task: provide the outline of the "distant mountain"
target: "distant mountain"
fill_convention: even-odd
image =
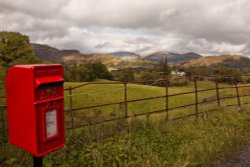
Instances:
[[[107,66],[113,69],[130,68],[139,68],[141,67],[146,68],[150,68],[154,66],[154,63],[151,61],[146,60],[142,58],[129,58],[124,59],[124,57],[121,58],[117,56],[110,54],[83,54],[79,56],[71,55],[73,56],[66,56],[63,58],[64,62],[69,62],[67,63],[73,62],[77,63],[88,62],[101,62]]]
[[[150,60],[153,61],[158,62],[165,59],[166,57],[168,61],[168,62],[172,63],[183,62],[191,60],[200,58],[201,56],[201,55],[194,53],[190,52],[190,53],[181,54],[170,52],[157,52],[153,53],[145,57],[146,60]]]
[[[200,66],[205,66],[210,67],[221,66],[237,68],[249,68],[250,66],[250,59],[247,57],[239,55],[222,55],[218,56],[211,56],[201,57],[197,59],[188,61],[189,62],[181,63],[183,67]]]
[[[37,44],[33,44],[35,43],[31,44],[31,45],[34,51],[36,56],[41,59],[44,60],[55,62],[63,62],[63,58],[66,56],[73,55],[80,55],[80,52],[77,50],[60,50],[47,45]]]
[[[130,52],[115,52],[107,54],[83,54],[81,53],[77,50],[60,50],[47,45],[37,44],[32,44],[32,46],[34,50],[36,56],[41,59],[58,63],[73,63],[94,62],[101,62],[109,67],[111,67],[115,69],[124,68],[132,68],[145,67],[145,68],[154,66],[153,65],[153,63],[140,57],[140,55]]]
[[[119,51],[121,52],[114,52],[107,54],[109,55],[113,55],[118,57],[122,59],[123,60],[127,60],[140,58],[141,56],[135,53],[123,51]]]

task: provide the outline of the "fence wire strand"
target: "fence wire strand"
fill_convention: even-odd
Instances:
[[[105,107],[111,105],[122,104],[126,104],[139,101],[148,100],[154,100],[157,98],[167,98],[188,94],[192,94],[196,93],[209,91],[216,90],[219,98],[220,99],[216,98],[214,100],[202,102],[200,101],[195,102],[191,104],[177,106],[173,106],[170,108],[160,110],[156,111],[151,111],[129,115],[126,115],[126,119],[130,118],[134,116],[141,116],[149,114],[160,113],[166,111],[182,109],[191,108],[199,106],[203,106],[209,104],[213,104],[217,105],[217,101],[227,99],[243,97],[243,95],[239,95],[227,97],[224,97],[219,90],[231,88],[233,89],[237,88],[249,88],[250,84],[244,84],[240,85],[227,87],[220,87],[218,86],[212,89],[208,89],[200,90],[199,89],[192,91],[173,94],[167,94],[163,96],[152,97],[148,98],[135,99],[131,100],[125,99],[125,101],[118,102],[113,104],[113,103],[102,104],[94,106],[83,107],[79,108],[72,108],[72,112],[80,110],[89,109],[99,107]],[[98,93],[106,93],[115,91],[120,90],[124,90],[125,95],[127,90],[126,85],[129,84],[134,84],[136,83],[128,83],[124,82],[124,83],[120,82],[119,84],[124,84],[125,87],[110,90],[96,91],[92,91],[75,94],[74,94],[70,96],[84,95],[82,94],[92,95]],[[159,82],[160,81],[166,82],[170,78],[166,78],[165,80],[160,79],[155,81],[149,85],[148,83],[147,86],[152,86]],[[138,82],[137,84],[145,84],[150,82],[148,81],[144,81],[146,82]],[[109,120],[104,120],[104,122],[108,122],[113,120],[113,118]],[[156,109],[155,105],[151,106],[149,107],[155,109]],[[87,85],[83,85],[79,87],[76,88],[80,88]],[[134,111],[130,111],[130,114],[136,112]],[[120,117],[122,118],[116,118],[116,120],[118,119],[122,119],[125,117]],[[216,78],[214,76],[214,82],[216,82]],[[91,83],[86,84],[91,86]],[[223,76],[226,77],[230,77],[228,76]],[[213,78],[211,77],[206,77],[209,78]],[[199,110],[197,107],[197,111]],[[96,123],[92,123],[90,124],[94,124]],[[240,105],[240,104],[241,103],[237,104]],[[168,107],[168,106],[169,105],[165,106]],[[158,107],[161,108],[163,107]],[[191,114],[194,115],[196,114]]]
[[[85,95],[98,94],[112,92],[120,90],[124,90],[123,86],[122,88],[118,88],[110,90],[96,91],[91,91],[80,93],[70,95],[66,95],[70,97],[71,96],[72,97],[81,95]],[[151,84],[150,84],[146,86],[153,86],[160,81],[162,80],[160,79],[158,80],[157,80]],[[122,82],[121,85],[123,84]]]

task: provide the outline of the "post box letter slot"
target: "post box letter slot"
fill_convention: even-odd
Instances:
[[[35,82],[36,88],[40,86],[41,85],[49,83],[64,82],[64,79],[60,76],[49,76],[51,77],[46,77],[38,78],[35,80],[36,84]]]

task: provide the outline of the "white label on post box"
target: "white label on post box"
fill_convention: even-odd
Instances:
[[[57,135],[57,117],[56,113],[57,114],[56,110],[49,110],[51,111],[47,111],[46,114],[46,137],[49,138],[54,136]]]

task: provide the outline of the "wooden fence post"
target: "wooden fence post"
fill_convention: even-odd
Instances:
[[[71,121],[71,129],[73,129],[74,131],[75,127],[74,119],[73,106],[72,92],[72,88],[70,87],[69,87],[69,91],[70,103],[70,107]]]
[[[125,80],[124,82],[124,106],[125,116],[126,120],[128,116],[127,101],[127,84]]]
[[[126,119],[127,125],[127,133],[129,134],[132,130],[132,126],[130,126],[128,119],[128,108],[127,103],[128,105],[127,100],[127,83],[125,79],[124,84],[124,110],[125,114],[124,118]]]
[[[219,108],[221,106],[220,99],[219,91],[218,80],[218,76],[216,76],[215,79],[216,93],[217,97],[217,101]]]
[[[239,92],[238,83],[237,79],[235,77],[235,85],[236,93],[238,104],[238,106],[241,106],[240,96]]]
[[[169,83],[168,78],[169,77],[166,77],[165,84],[165,90],[166,102],[165,106],[166,104],[165,108],[166,106],[165,110],[166,108],[166,122],[168,120],[168,116],[169,104],[169,98],[168,93],[169,95],[168,89],[169,85],[168,81]]]
[[[198,118],[198,90],[197,81],[197,77],[195,77],[194,80],[195,96],[195,110],[196,118]]]

